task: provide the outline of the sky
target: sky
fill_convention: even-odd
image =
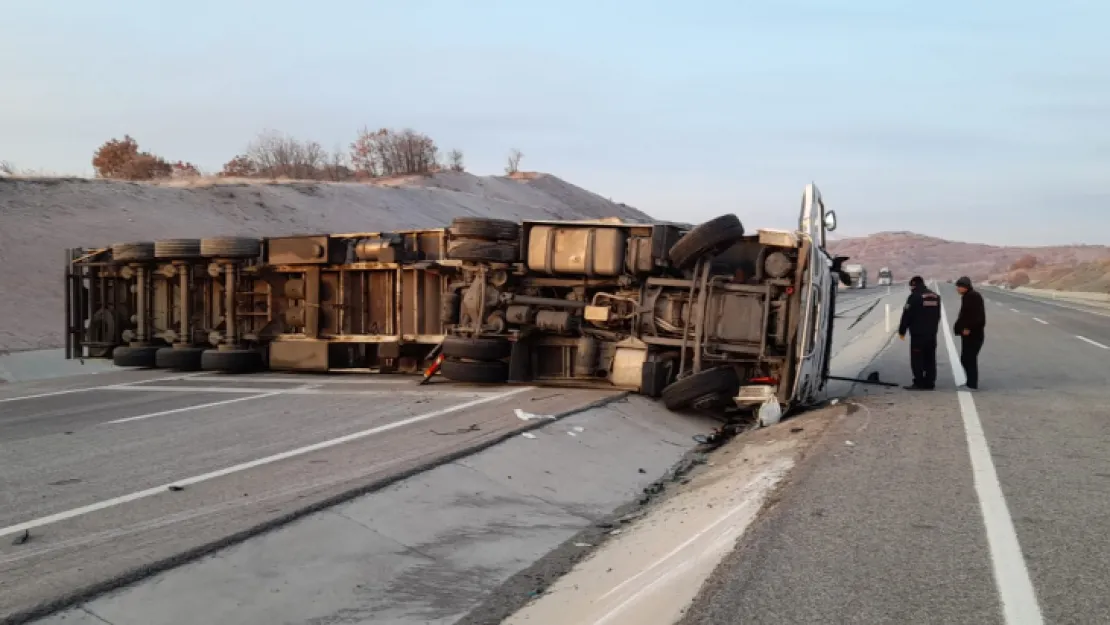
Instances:
[[[838,217],[840,237],[901,229],[957,240],[1020,245],[1088,243],[1110,244],[1110,75],[1109,2],[1094,0],[1006,0],[910,2],[903,0],[564,0],[558,1],[431,0],[382,2],[375,0],[194,0],[164,8],[148,1],[0,0],[0,158],[26,169],[92,176],[91,154],[104,140],[130,133],[143,149],[214,172],[267,128],[344,150],[361,127],[410,127],[434,137],[442,150],[461,149],[473,174],[501,174],[510,148],[524,152],[521,169],[547,172],[663,219],[692,222],[734,212],[750,227],[792,227],[805,183],[815,182]]]

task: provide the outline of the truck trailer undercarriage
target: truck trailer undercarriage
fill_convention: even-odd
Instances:
[[[827,376],[837,272],[844,258],[831,259],[824,250],[825,231],[835,229],[835,215],[825,210],[815,186],[805,190],[798,231],[762,230],[750,235],[735,215],[724,215],[695,227],[670,223],[624,223],[617,221],[511,221],[461,216],[445,228],[256,238],[226,237],[121,243],[98,249],[71,248],[66,255],[66,358],[111,358],[118,366],[235,373],[264,370],[313,372],[422,373],[441,349],[440,376],[459,382],[564,385],[622,389],[661,398],[668,408],[746,408],[774,401],[787,409],[815,402]]]

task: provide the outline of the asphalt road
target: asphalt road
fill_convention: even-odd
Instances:
[[[981,392],[959,394],[944,336],[938,349],[939,389],[929,392],[860,388],[850,415],[833,425],[809,453],[776,504],[765,513],[711,579],[682,623],[686,625],[777,623],[1058,623],[1100,623],[1110,614],[1110,544],[1105,520],[1110,514],[1110,435],[1105,427],[1110,388],[1110,318],[987,289],[987,341],[980,358]],[[897,341],[876,363],[883,377],[909,383],[908,346]],[[941,284],[949,326],[955,319],[960,300],[952,286]]]
[[[469,387],[441,382],[420,388],[413,377],[172,374],[162,371],[128,371],[0,386],[0,536],[0,621],[111,585],[118,585],[263,528],[299,511],[400,476],[529,426],[513,412],[518,408],[533,414],[559,414],[614,395],[610,392],[549,388]],[[853,376],[870,360],[875,340],[883,341],[879,301],[890,297],[884,288],[841,292],[837,306],[843,313],[834,336],[834,370]]]
[[[469,387],[444,383],[419,388],[412,376],[169,375],[155,371],[131,371],[33,383],[8,384],[0,388],[0,599],[0,622],[11,616],[171,562],[190,551],[210,548],[302,509],[406,473],[531,425],[514,412],[518,408],[532,414],[559,414],[615,394],[607,391],[519,387]]]

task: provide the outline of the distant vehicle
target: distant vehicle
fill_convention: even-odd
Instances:
[[[892,273],[890,269],[886,267],[882,267],[878,273],[878,284],[881,286],[888,286],[893,284],[893,278]]]
[[[858,264],[849,264],[844,266],[844,270],[850,278],[849,288],[862,289],[867,288],[867,273],[866,268]]]

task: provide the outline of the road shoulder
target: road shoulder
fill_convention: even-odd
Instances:
[[[950,391],[916,392],[867,388],[865,396],[849,401],[850,412],[833,423],[780,490],[781,499],[761,515],[701,591],[681,625],[836,622],[841,623],[1000,623],[1000,612],[956,394]],[[884,379],[906,380],[908,355],[905,344],[897,343],[874,363]],[[939,388],[952,388],[953,383],[943,350],[938,350]]]
[[[840,406],[813,411],[778,425],[744,434],[712,453],[674,489],[648,507],[625,517],[627,524],[621,524],[594,539],[602,544],[536,599],[502,622],[506,625],[523,625],[535,623],[604,623],[608,625],[641,625],[647,623],[671,623],[680,618],[707,578],[765,506],[794,465],[844,407]],[[584,535],[568,549],[588,550],[594,544]]]

